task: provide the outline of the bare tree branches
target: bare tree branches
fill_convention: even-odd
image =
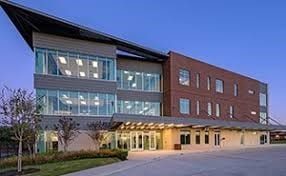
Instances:
[[[70,118],[68,118],[63,116],[58,120],[58,124],[54,125],[54,129],[57,131],[57,135],[60,142],[64,147],[64,152],[66,152],[68,148],[68,147],[73,140],[77,137],[80,132],[79,131],[79,124],[72,120],[74,119]]]

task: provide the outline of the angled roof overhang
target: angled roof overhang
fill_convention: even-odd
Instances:
[[[119,50],[154,60],[163,61],[169,56],[167,54],[144,47],[139,45],[110,35],[73,23],[54,16],[49,15],[17,4],[10,1],[0,0],[0,4],[3,9],[9,17],[29,46],[33,49],[32,35],[34,31],[35,32],[44,33],[77,39],[85,40],[103,43],[109,44],[116,45],[118,50]]]

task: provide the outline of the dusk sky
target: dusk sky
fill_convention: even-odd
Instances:
[[[37,0],[14,0],[14,2],[42,11],[91,28],[165,52],[173,50],[209,63],[249,76],[269,84],[270,110],[270,116],[286,124],[286,78],[286,1],[242,0],[238,1],[220,0],[203,0],[199,1],[191,0],[166,0],[162,1],[146,0],[126,0],[122,1],[110,0],[86,0],[82,1],[58,0],[41,1]],[[33,90],[34,54],[1,8],[0,13],[0,45],[1,51],[0,86],[5,85],[14,88],[25,88]]]

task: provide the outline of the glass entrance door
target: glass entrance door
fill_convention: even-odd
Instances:
[[[220,147],[220,132],[215,132],[214,137],[214,146],[219,147]]]
[[[131,138],[130,136],[131,151],[135,151],[150,150],[156,150],[156,132],[154,131],[142,132],[144,131],[133,131],[131,132],[130,133]]]
[[[130,141],[131,145],[131,151],[138,151],[143,150],[144,141],[143,140],[143,132],[138,131],[136,132],[137,131],[134,131],[130,132],[131,139],[130,137],[131,143]]]

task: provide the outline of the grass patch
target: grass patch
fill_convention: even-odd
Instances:
[[[91,168],[105,165],[121,161],[120,159],[116,158],[96,158],[92,159],[84,159],[69,161],[63,161],[54,163],[50,163],[38,165],[33,165],[24,167],[25,169],[32,168],[36,168],[40,169],[40,171],[32,174],[28,174],[27,176],[57,176],[74,172]],[[0,170],[0,174],[1,176],[1,172]]]

